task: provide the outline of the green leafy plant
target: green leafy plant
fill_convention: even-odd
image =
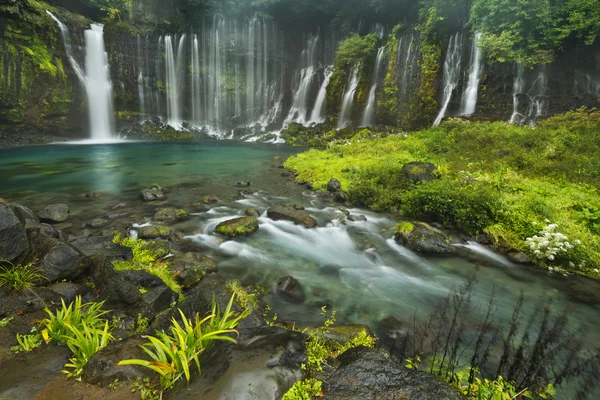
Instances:
[[[28,352],[32,351],[37,348],[42,344],[42,337],[39,333],[35,333],[30,335],[23,335],[17,334],[16,337],[18,345],[11,348],[12,351],[16,353],[24,352]]]
[[[14,318],[12,317],[7,317],[0,319],[0,328],[6,327]]]
[[[109,332],[109,322],[105,321],[103,330],[95,328],[88,327],[86,323],[82,321],[80,326],[74,326],[67,323],[66,326],[71,332],[71,336],[65,342],[73,354],[63,371],[69,377],[74,377],[79,379],[85,366],[91,357],[110,343],[114,338]]]
[[[295,382],[293,386],[283,395],[282,400],[310,400],[316,397],[322,397],[323,395],[322,388],[323,382],[313,378]]]
[[[237,343],[235,339],[227,335],[232,333],[236,333],[235,328],[241,319],[245,317],[245,313],[237,314],[232,311],[233,304],[235,296],[232,296],[226,308],[223,313],[213,297],[212,313],[202,319],[197,313],[194,320],[188,319],[180,309],[181,324],[173,317],[170,329],[170,334],[158,331],[157,336],[147,336],[148,342],[141,347],[151,360],[133,359],[119,361],[118,365],[139,365],[150,369],[160,375],[160,383],[162,390],[167,390],[183,377],[189,382],[191,378],[191,366],[195,365],[199,373],[201,372],[199,357],[215,340],[222,340]]]
[[[3,261],[10,266],[0,267],[0,286],[9,285],[13,291],[18,291],[35,286],[35,284],[45,279],[31,263],[24,265],[16,266],[9,262]]]
[[[110,312],[102,309],[104,302],[82,304],[81,296],[77,296],[75,300],[67,306],[63,299],[61,299],[62,306],[54,312],[47,308],[44,310],[49,317],[40,321],[43,328],[41,332],[46,342],[54,340],[67,343],[68,338],[72,337],[74,328],[80,332],[84,331],[84,326],[90,329],[102,329],[106,321],[102,317]]]

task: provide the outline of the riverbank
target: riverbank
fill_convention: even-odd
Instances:
[[[438,127],[411,133],[378,133],[365,129],[339,139],[327,131],[321,135],[327,139],[327,149],[314,149],[290,158],[285,165],[297,173],[297,181],[310,183],[314,190],[325,190],[330,179],[337,178],[351,203],[379,211],[394,212],[405,218],[435,223],[473,235],[484,234],[501,252],[524,254],[535,264],[551,272],[584,274],[596,278],[600,277],[600,198],[598,194],[600,167],[600,112],[580,110],[546,119],[536,127],[516,126],[505,123],[472,123],[462,120],[450,120]],[[297,134],[297,142],[315,141],[309,129]]]

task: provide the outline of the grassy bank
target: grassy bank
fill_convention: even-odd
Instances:
[[[485,233],[498,245],[526,253],[540,266],[560,271],[580,272],[592,276],[600,277],[597,271],[600,264],[600,112],[580,110],[546,119],[536,127],[516,126],[501,122],[475,123],[452,119],[438,127],[412,133],[384,134],[362,130],[349,139],[331,140],[326,149],[309,151],[290,158],[285,166],[298,172],[298,181],[312,182],[315,189],[324,189],[330,178],[338,178],[352,203],[379,211],[399,212],[403,217],[440,222],[470,234]],[[437,168],[437,180],[416,183],[407,178],[401,170],[405,164],[414,161],[434,163]]]

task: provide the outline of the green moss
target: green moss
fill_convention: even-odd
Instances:
[[[226,221],[220,224],[215,228],[215,232],[216,232],[229,238],[233,238],[240,237],[248,235],[257,231],[259,227],[258,219],[254,217],[250,216],[246,216],[232,220]]]
[[[409,222],[405,221],[398,223],[395,227],[394,233],[397,234],[401,234],[405,235],[411,233],[414,229],[415,228],[413,224]]]

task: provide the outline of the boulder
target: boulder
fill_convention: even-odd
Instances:
[[[14,208],[2,199],[0,199],[0,260],[14,261],[26,253],[29,248],[29,244],[25,228],[25,218],[19,218]]]
[[[71,245],[63,241],[48,236],[38,230],[33,230],[29,232],[29,238],[33,251],[38,257],[36,267],[39,273],[50,283],[65,280],[73,280],[81,276],[86,270],[85,255]]]
[[[327,187],[328,192],[332,192],[333,193],[339,191],[337,190],[341,190],[341,183],[338,179],[334,178],[333,178],[328,182]]]
[[[185,210],[179,209],[169,208],[165,208],[156,212],[153,218],[155,221],[167,223],[173,223],[181,221],[189,217]]]
[[[127,276],[128,271],[116,271],[112,264],[103,256],[91,256],[88,263],[90,274],[90,279],[94,285],[98,292],[99,300],[106,300],[108,304],[118,304],[133,305],[141,300],[141,295],[137,287],[130,282]]]
[[[165,226],[155,225],[150,226],[146,226],[142,227],[138,230],[138,238],[143,239],[169,238],[172,234],[172,229]]]
[[[65,303],[69,304],[75,300],[76,296],[83,296],[89,293],[89,289],[83,285],[70,282],[59,282],[48,286],[48,288],[62,297],[65,301]]]
[[[69,207],[65,204],[54,204],[46,207],[38,213],[39,219],[43,222],[57,223],[66,221],[69,216]]]
[[[435,165],[430,163],[422,162],[412,162],[405,164],[402,168],[402,172],[405,176],[405,177],[414,182],[419,182],[430,181],[434,180],[437,176],[437,169]]]
[[[294,205],[275,205],[268,209],[267,212],[268,217],[274,220],[285,220],[294,222],[297,225],[301,224],[308,228],[312,228],[317,226],[316,220],[309,215],[308,212],[302,209],[301,210],[297,209]]]
[[[76,248],[86,256],[92,256],[101,255],[106,257],[109,261],[122,260],[131,260],[132,256],[132,249],[118,245],[112,242],[112,238],[104,236],[97,236],[81,237],[77,237],[71,237],[69,243]]]
[[[275,293],[287,302],[299,304],[304,302],[305,296],[303,289],[298,280],[291,276],[286,276],[277,280],[275,287]]]
[[[159,200],[164,200],[166,197],[162,189],[159,185],[155,184],[147,188],[142,189],[140,192],[140,196],[143,201],[148,202]]]
[[[245,215],[248,216],[254,217],[256,218],[260,217],[260,214],[253,208],[249,208],[245,211]]]
[[[455,253],[455,248],[452,246],[450,238],[443,232],[427,224],[420,222],[401,222],[396,226],[395,235],[395,240],[400,244],[416,252],[430,254],[434,254],[451,255]]]
[[[252,216],[247,216],[243,217],[237,218],[225,221],[217,225],[214,231],[220,234],[229,238],[233,238],[247,236],[255,232],[259,229],[259,223],[257,218]]]
[[[19,204],[15,203],[14,203],[10,205],[15,213],[21,221],[25,221],[29,220],[35,222],[39,222],[39,219],[35,213],[30,209],[29,208]]]
[[[388,400],[400,399],[407,400],[459,400],[463,398],[453,387],[430,374],[405,368],[383,351],[358,347],[347,351],[337,358],[341,364],[337,370],[329,377],[323,386],[324,398],[331,400],[369,399]]]
[[[213,260],[202,253],[196,252],[194,253],[187,253],[177,259],[171,263],[171,268],[176,275],[176,279],[183,288],[189,289],[198,285],[206,274],[217,272],[217,265]]]
[[[141,248],[151,251],[153,255],[157,257],[157,258],[161,258],[165,257],[171,253],[171,246],[169,242],[165,240],[159,239],[155,239],[157,240],[152,240],[148,242]]]
[[[163,285],[152,288],[142,295],[142,300],[144,304],[146,309],[146,313],[153,315],[166,309],[173,303],[177,300],[178,296],[175,292],[165,285]]]

